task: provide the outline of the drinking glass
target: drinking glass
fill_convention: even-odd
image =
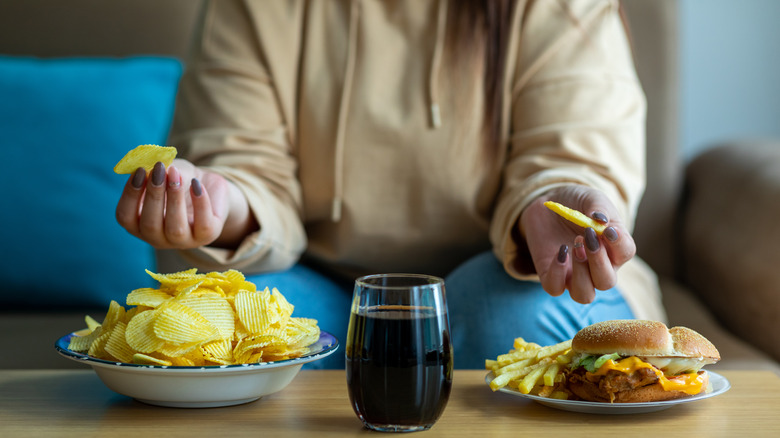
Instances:
[[[451,389],[453,369],[453,354],[443,279],[434,276],[413,274],[378,274],[356,279],[346,344],[346,371],[349,394],[353,409],[365,426],[373,430],[399,432],[425,430],[431,428],[441,415],[447,403]]]

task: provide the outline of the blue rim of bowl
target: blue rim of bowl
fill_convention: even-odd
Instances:
[[[245,364],[194,366],[176,366],[154,365],[136,364],[112,361],[95,358],[88,355],[70,350],[68,346],[72,337],[77,336],[75,332],[63,336],[55,342],[55,349],[61,355],[69,359],[93,365],[114,366],[127,368],[167,370],[229,370],[271,368],[307,363],[324,358],[337,350],[339,345],[338,338],[327,332],[321,330],[319,340],[309,346],[311,352],[296,358],[274,361]]]

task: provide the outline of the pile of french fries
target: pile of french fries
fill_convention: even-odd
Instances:
[[[535,343],[525,341],[523,338],[516,338],[513,344],[514,348],[507,353],[499,356],[494,360],[487,359],[485,363],[486,369],[492,371],[492,380],[488,383],[493,392],[505,387],[513,388],[524,394],[530,394],[548,398],[567,399],[569,394],[563,389],[563,382],[565,378],[565,370],[572,359],[571,340],[566,341],[553,345],[543,347]]]

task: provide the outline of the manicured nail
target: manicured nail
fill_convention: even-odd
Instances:
[[[559,263],[564,263],[566,262],[569,249],[568,245],[564,244],[560,246],[558,254],[557,259]]]
[[[587,260],[587,257],[585,252],[584,245],[582,236],[576,236],[574,244],[573,255],[576,260],[583,262]]]
[[[598,238],[594,229],[592,228],[587,228],[585,231],[585,245],[590,252],[594,252],[598,250],[600,246]]]
[[[196,197],[200,197],[202,194],[202,186],[200,182],[197,178],[193,178],[191,182],[191,186],[193,194]]]
[[[608,219],[606,215],[604,213],[600,212],[595,212],[592,214],[592,218],[602,223],[608,223]]]
[[[161,162],[157,162],[154,167],[151,174],[151,182],[153,186],[159,187],[164,183],[166,174],[164,164]]]
[[[131,184],[135,189],[139,189],[142,187],[146,177],[146,173],[144,168],[140,167],[134,172],[131,182]]]
[[[604,230],[603,235],[611,242],[615,242],[618,238],[618,234],[614,227],[608,227]]]
[[[171,187],[177,187],[181,185],[181,176],[177,168],[173,166],[170,166],[168,172],[169,173],[168,184]]]

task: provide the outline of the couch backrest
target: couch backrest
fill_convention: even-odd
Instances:
[[[0,54],[13,55],[32,55],[44,57],[156,55],[176,56],[182,59],[186,56],[191,34],[200,8],[200,0],[42,0],[0,1]]]
[[[122,56],[138,54],[170,55],[185,59],[194,24],[201,4],[200,0],[133,0],[115,1],[93,0],[27,0],[0,2],[0,53],[12,55],[34,55],[46,57],[74,56]],[[631,29],[639,74],[648,98],[647,142],[648,146],[648,188],[641,204],[635,231],[639,254],[660,273],[673,274],[673,226],[681,182],[682,165],[678,149],[677,123],[678,119],[677,98],[678,66],[677,0],[623,0]]]
[[[114,218],[115,202],[126,178],[113,174],[112,167],[128,148],[127,144],[164,143],[167,138],[178,80],[200,4],[194,0],[48,0],[0,1],[0,137],[4,142],[0,149],[0,161],[11,164],[0,176],[3,188],[24,180],[32,167],[37,175],[24,183],[25,191],[10,190],[5,200],[10,213],[0,218],[0,235],[6,255],[0,271],[7,284],[0,293],[0,310],[86,308],[104,309],[111,298],[123,303],[128,290],[154,284],[143,269],[156,270],[152,248],[122,230]]]
[[[682,184],[683,165],[678,144],[678,93],[679,71],[677,58],[678,54],[678,0],[623,0],[632,34],[638,73],[646,93],[648,103],[647,126],[647,190],[641,203],[634,233],[639,253],[658,273],[670,275],[676,274],[674,261],[675,247],[675,223],[677,206]]]

